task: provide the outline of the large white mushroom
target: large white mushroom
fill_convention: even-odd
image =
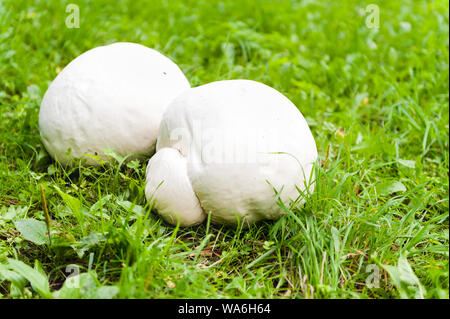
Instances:
[[[87,164],[96,165],[100,163],[99,159],[109,160],[102,150],[109,148],[119,155],[141,154],[150,155],[154,153],[160,121],[167,105],[183,90],[190,88],[190,84],[178,66],[168,58],[154,50],[135,43],[115,43],[110,45],[98,47],[81,54],[66,66],[50,85],[42,100],[39,116],[39,122],[41,138],[49,154],[64,165],[74,159],[85,158]]]
[[[261,83],[248,80],[230,80],[211,83],[184,91],[170,103],[163,116],[159,132],[156,154],[149,161],[146,174],[146,196],[153,204],[153,208],[169,223],[187,226],[202,222],[207,215],[211,213],[211,221],[217,223],[234,224],[239,220],[250,223],[265,219],[277,219],[284,213],[277,203],[278,199],[287,204],[292,200],[302,203],[314,189],[312,167],[317,158],[317,151],[315,142],[307,123],[301,113],[291,101],[274,89]]]

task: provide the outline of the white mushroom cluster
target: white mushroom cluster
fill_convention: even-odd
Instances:
[[[247,80],[219,81],[193,88],[177,65],[156,51],[138,44],[128,43],[117,43],[87,51],[72,61],[52,82],[43,99],[39,115],[40,132],[44,145],[51,156],[63,164],[69,164],[74,159],[84,159],[87,165],[98,165],[102,160],[108,162],[109,158],[104,152],[107,147],[122,156],[153,155],[147,164],[145,193],[153,208],[168,222],[174,225],[188,226],[201,223],[209,214],[213,223],[234,224],[238,222],[251,223],[266,219],[273,220],[284,214],[278,203],[302,203],[314,189],[313,166],[317,158],[317,148],[307,122],[294,104],[277,90],[258,82]]]
[[[313,164],[317,158],[317,151],[314,139],[305,120],[300,112],[291,101],[274,89],[258,82],[246,80],[228,80],[215,82],[184,91],[168,106],[161,123],[157,145],[157,152],[148,162],[146,193],[147,198],[153,202],[153,207],[168,223],[188,226],[202,222],[211,213],[211,221],[217,223],[234,224],[239,221],[250,223],[265,219],[278,219],[283,213],[276,201],[303,201],[307,195],[313,191],[314,185],[311,179]]]

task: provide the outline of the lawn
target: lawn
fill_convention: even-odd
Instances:
[[[201,0],[177,1],[72,1],[80,10],[80,28],[66,27],[68,1],[0,0],[0,298],[440,298],[449,298],[449,1],[205,1]],[[317,143],[319,158],[316,168],[316,191],[304,206],[286,208],[287,214],[277,221],[258,223],[247,228],[222,226],[209,223],[187,228],[173,227],[163,222],[149,207],[144,196],[146,160],[127,162],[118,157],[114,165],[106,167],[63,167],[49,157],[40,141],[38,123],[39,105],[48,85],[71,60],[89,49],[118,41],[136,42],[158,50],[178,63],[193,87],[219,80],[244,78],[262,82],[275,88],[291,99],[307,119]],[[379,8],[379,24],[375,17]]]

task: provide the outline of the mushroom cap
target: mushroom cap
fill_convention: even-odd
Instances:
[[[279,92],[268,86],[258,82],[247,80],[230,80],[215,82],[187,90],[178,95],[167,108],[161,123],[157,145],[157,153],[168,148],[176,149],[187,161],[180,170],[187,170],[179,175],[188,176],[194,192],[205,214],[211,214],[211,220],[216,223],[234,224],[239,219],[250,223],[265,219],[277,219],[284,213],[277,203],[278,199],[287,204],[292,200],[302,202],[305,198],[297,189],[313,193],[312,172],[313,164],[317,158],[317,150],[315,142],[307,123],[301,113],[292,102]],[[181,215],[185,214],[181,203],[174,204],[182,195],[171,193],[173,204],[166,206],[165,215],[173,208],[171,213]],[[166,178],[168,183],[176,179],[174,169],[164,171],[159,170],[157,181]],[[147,181],[151,180],[155,184],[154,171],[149,164],[147,172]],[[146,192],[147,198],[151,199],[154,193]]]
[[[58,75],[48,88],[40,107],[39,120],[40,134],[45,147],[51,156],[63,164],[67,164],[73,159],[84,158],[87,165],[99,165],[99,157],[108,163],[109,159],[102,151],[106,148],[111,149],[119,155],[126,156],[131,154],[150,155],[154,153],[160,121],[167,105],[183,90],[190,88],[190,84],[178,66],[168,58],[154,50],[136,43],[119,43],[97,47],[82,54],[69,63]]]

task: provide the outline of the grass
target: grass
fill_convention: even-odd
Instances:
[[[449,107],[449,26],[447,1],[374,1],[380,8],[380,28],[367,28],[365,10],[370,1],[153,1],[74,1],[80,8],[80,29],[65,28],[65,1],[1,0],[0,5],[0,298],[333,298],[449,298]],[[287,214],[278,221],[259,223],[247,229],[223,227],[206,223],[197,227],[177,228],[165,224],[148,207],[144,195],[145,160],[99,168],[85,167],[64,168],[52,161],[41,144],[38,131],[38,109],[44,92],[60,70],[74,58],[88,49],[117,41],[137,42],[156,49],[173,59],[182,69],[193,86],[224,79],[246,78],[263,82],[282,92],[296,104],[307,119],[317,143],[320,159],[316,169],[316,192],[303,207],[285,207]],[[51,242],[47,235],[43,197],[48,205]],[[45,188],[45,197],[41,196],[40,184]]]

